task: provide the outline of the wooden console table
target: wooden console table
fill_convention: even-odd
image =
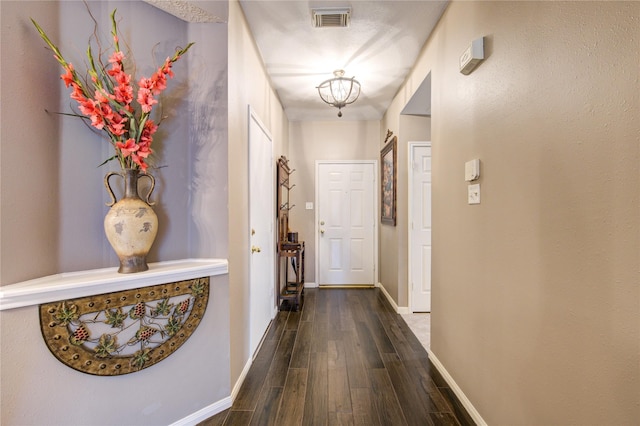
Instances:
[[[304,290],[304,254],[305,248],[304,241],[299,242],[282,242],[279,244],[278,275],[280,281],[284,277],[284,284],[281,288],[279,294],[279,306],[282,310],[282,301],[287,300],[292,304],[297,312],[299,309]],[[291,277],[289,273],[290,267],[290,263],[293,273]]]

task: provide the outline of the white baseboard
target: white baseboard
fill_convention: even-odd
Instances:
[[[249,358],[240,376],[236,382],[232,390],[231,395],[192,414],[171,424],[170,426],[194,426],[203,421],[231,407],[247,375],[253,360]]]
[[[457,397],[477,426],[487,426],[487,424],[473,405],[460,388],[452,377],[430,348],[427,348],[429,359],[439,372]]]
[[[304,285],[305,288],[317,288],[319,287],[317,283],[312,283],[314,282],[308,283],[310,282],[305,282]]]
[[[232,390],[231,395],[231,400],[234,401],[247,375],[252,364],[253,359],[250,356],[249,358],[243,369],[240,376],[236,382]]]
[[[380,288],[382,292],[385,296],[389,302],[396,313],[401,314],[409,314],[410,312],[408,307],[399,307],[393,299],[389,294],[381,283],[376,283],[376,287]]]
[[[206,407],[188,416],[177,421],[169,426],[194,426],[203,421],[231,407],[232,405],[232,400],[230,396],[229,396]]]

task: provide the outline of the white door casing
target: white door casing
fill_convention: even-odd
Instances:
[[[320,162],[316,162],[316,203],[317,207],[316,226],[318,285],[374,285],[376,280],[377,248],[376,215],[377,196],[376,161]]]
[[[249,279],[250,355],[254,356],[275,312],[275,245],[274,234],[275,212],[274,188],[275,184],[273,149],[271,136],[253,110],[249,107],[249,236],[250,245],[247,249],[250,254],[250,275]]]
[[[431,142],[409,142],[409,149],[409,216],[409,279],[410,311],[415,312],[431,312],[431,258],[432,254],[431,235],[432,231],[431,224]]]

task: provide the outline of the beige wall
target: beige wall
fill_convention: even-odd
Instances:
[[[290,214],[290,227],[293,232],[298,232],[300,240],[305,241],[305,282],[318,284],[315,263],[316,238],[315,229],[315,165],[317,160],[376,160],[380,157],[378,148],[380,128],[379,121],[348,121],[323,121],[291,122],[289,126],[289,158],[291,166],[297,170],[290,179],[296,186],[290,193],[291,203],[296,205]],[[314,210],[305,210],[305,202],[314,202]]]
[[[228,178],[229,196],[229,265],[231,320],[231,380],[232,386],[236,383],[251,355],[249,351],[249,272],[248,158],[248,104],[252,107],[257,115],[270,132],[274,143],[274,159],[287,152],[288,137],[287,128],[288,122],[277,96],[273,90],[239,4],[232,0],[229,4],[228,66],[229,72],[229,104],[228,108],[229,136],[229,174]]]
[[[432,71],[433,217],[433,301],[431,349],[488,424],[636,424],[640,421],[639,322],[639,146],[638,142],[640,2],[455,2],[450,5],[427,44],[406,84],[394,100],[381,126],[393,129],[399,122],[399,112],[428,71]],[[459,55],[474,38],[485,36],[486,60],[466,77],[457,71]],[[466,204],[467,185],[463,180],[464,162],[474,158],[481,159],[481,205]]]
[[[380,224],[380,247],[379,251],[380,273],[380,283],[399,308],[408,309],[409,296],[408,255],[408,161],[409,156],[408,147],[408,142],[425,141],[431,141],[431,117],[401,115],[396,111],[396,119],[393,124],[387,119],[388,125],[393,127],[387,127],[397,138],[397,159],[398,167],[396,193],[397,203],[396,210],[396,226],[385,224]],[[384,141],[386,137],[386,130],[384,130],[385,136],[380,138],[380,150],[384,145]],[[385,117],[391,116],[391,112],[387,112]]]

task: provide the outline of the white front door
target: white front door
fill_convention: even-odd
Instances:
[[[247,249],[250,253],[249,313],[250,319],[250,354],[254,355],[269,325],[275,311],[275,280],[274,276],[275,252],[274,232],[275,212],[274,189],[275,185],[274,164],[272,149],[272,141],[268,132],[253,111],[249,108],[249,195],[250,245]]]
[[[409,170],[410,192],[410,234],[409,239],[411,308],[412,312],[431,312],[431,255],[432,251],[431,242],[431,146],[426,144],[417,144],[410,143],[410,166]]]
[[[318,214],[317,218],[318,260],[318,285],[375,285],[375,267],[376,245],[375,232],[376,220],[376,189],[375,161],[370,162],[336,163],[317,163],[317,190]]]

